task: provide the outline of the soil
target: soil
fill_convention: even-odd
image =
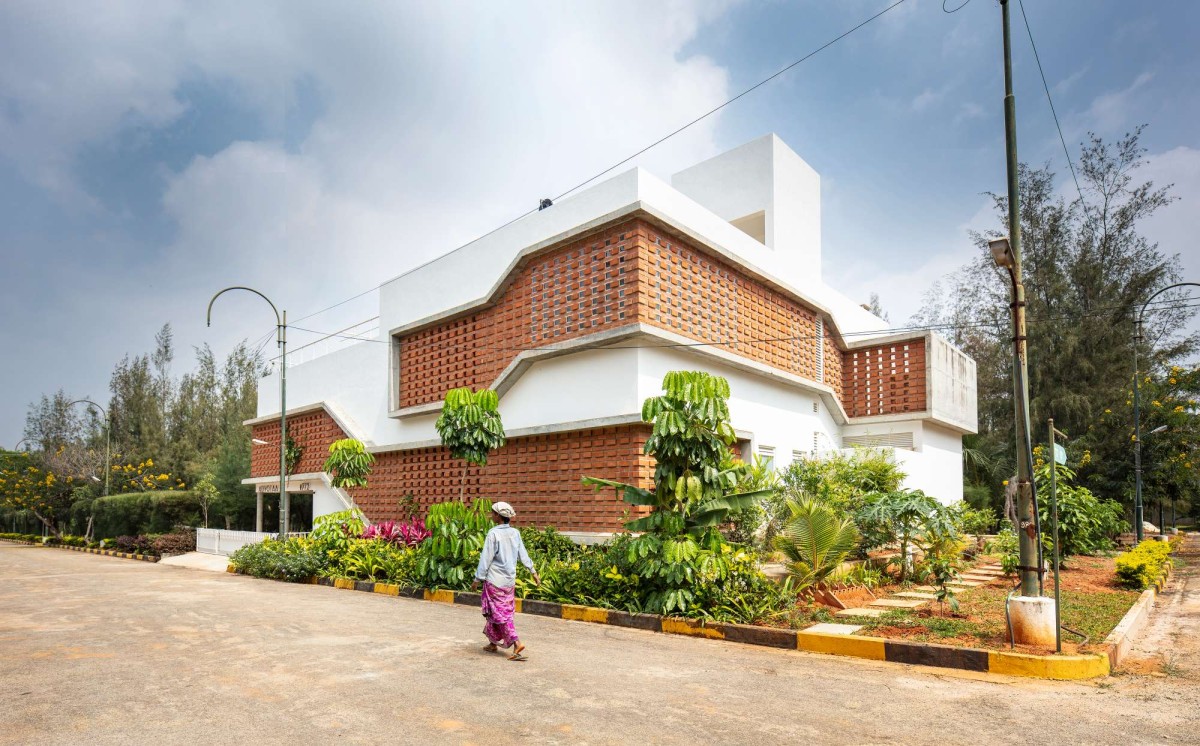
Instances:
[[[982,585],[958,592],[959,612],[953,612],[947,607],[940,608],[936,603],[921,609],[903,614],[901,618],[868,622],[861,634],[896,639],[909,639],[948,645],[1004,650],[1010,649],[1004,610],[1004,599],[1015,583],[1012,577],[1000,577]],[[1088,645],[1080,646],[1070,634],[1064,633],[1063,653],[1086,652],[1101,649],[1099,643],[1137,599],[1138,594],[1120,587],[1116,582],[1114,557],[1096,557],[1073,557],[1060,568],[1061,591],[1064,595],[1063,610],[1071,616],[1080,616],[1090,624]],[[1046,654],[1055,652],[1053,646],[1016,646],[1017,653]],[[875,591],[881,598],[901,588],[892,586]],[[1052,595],[1053,575],[1048,573],[1045,581],[1047,595]],[[993,557],[979,557],[979,565],[998,560]],[[1069,617],[1064,615],[1064,624],[1071,626]]]

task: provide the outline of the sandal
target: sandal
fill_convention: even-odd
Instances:
[[[518,643],[514,649],[512,654],[508,656],[508,660],[513,661],[525,661],[528,659],[523,655],[524,645]]]
[[[483,651],[488,652],[498,652],[498,647],[495,643],[490,643],[482,648]]]

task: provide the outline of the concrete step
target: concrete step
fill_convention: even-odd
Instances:
[[[832,623],[819,623],[811,627],[805,629],[804,632],[808,632],[841,635],[850,635],[864,627],[860,625],[844,624]]]
[[[866,617],[875,618],[883,615],[886,610],[862,607],[839,610],[834,616],[843,617]]]
[[[869,604],[870,607],[897,609],[912,609],[920,607],[928,603],[924,600],[908,599],[890,599],[881,599],[874,601]]]
[[[935,593],[930,592],[908,591],[893,594],[896,598],[916,599],[935,600],[937,597]]]

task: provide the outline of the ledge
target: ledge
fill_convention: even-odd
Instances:
[[[57,549],[62,549],[93,554],[156,563],[162,558],[156,555],[129,553],[112,550],[100,549],[57,544],[45,544],[37,542],[28,542],[10,539],[0,539],[9,543]]]

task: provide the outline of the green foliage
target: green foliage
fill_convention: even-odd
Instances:
[[[1038,500],[1044,544],[1052,541],[1049,486],[1051,468],[1057,468],[1057,497],[1060,545],[1060,551],[1063,556],[1090,554],[1113,547],[1112,539],[1128,528],[1122,506],[1116,501],[1100,501],[1086,488],[1073,485],[1076,473],[1064,465],[1044,463],[1039,460],[1035,474],[1041,489]]]
[[[991,540],[985,547],[985,551],[990,554],[1000,555],[1001,567],[1005,575],[1012,575],[1016,573],[1020,565],[1019,552],[1019,538],[1011,525],[1006,525],[997,535],[995,539]]]
[[[864,536],[864,542],[874,547],[896,543],[900,550],[900,577],[905,580],[910,569],[906,560],[908,548],[916,543],[922,546],[928,553],[949,554],[948,549],[958,538],[952,513],[948,508],[919,490],[899,490],[870,495],[856,517],[856,522]]]
[[[126,535],[153,534],[169,532],[177,525],[194,526],[199,524],[201,515],[200,498],[194,491],[155,491],[114,495],[76,502],[72,507],[69,524],[76,533],[82,533],[86,528],[88,515],[94,516],[93,535],[99,538],[105,538]]]
[[[1175,547],[1169,542],[1149,540],[1142,542],[1131,550],[1117,557],[1116,562],[1116,576],[1122,585],[1135,590],[1144,590],[1157,584],[1162,578],[1171,561],[1169,556]]]
[[[314,541],[301,537],[291,537],[284,541],[270,539],[241,547],[230,558],[230,564],[238,571],[257,577],[299,582],[307,581],[322,574],[329,566],[330,560],[325,550]]]
[[[464,386],[447,392],[440,416],[434,424],[442,442],[450,451],[453,457],[478,466],[486,465],[489,452],[505,445],[504,429],[498,407],[498,397],[495,391],[484,389],[474,392]]]
[[[428,588],[464,589],[470,585],[488,531],[492,526],[490,501],[477,498],[469,508],[458,501],[432,505],[427,513],[426,526],[432,535],[419,546],[416,566],[416,577],[422,585]]]
[[[898,491],[905,475],[887,453],[868,449],[860,449],[851,454],[837,453],[822,457],[803,458],[792,462],[783,473],[781,489],[767,501],[768,518],[765,533],[769,543],[789,518],[789,503],[804,500],[811,500],[831,508],[839,514],[854,517],[864,506],[869,494]],[[872,546],[863,546],[864,552]]]
[[[628,504],[652,507],[653,513],[625,524],[628,530],[673,536],[686,531],[710,549],[717,549],[724,541],[715,527],[770,493],[770,488],[740,493],[746,482],[746,465],[734,459],[730,451],[737,438],[729,422],[728,404],[729,386],[725,378],[698,371],[671,371],[663,378],[664,395],[647,399],[643,406],[642,418],[653,425],[643,451],[656,460],[653,490],[604,479],[585,477],[583,482],[597,488],[612,487]]]
[[[771,466],[771,462],[759,455],[755,455],[751,463],[746,465],[739,487],[744,492],[772,491],[768,497],[754,503],[730,516],[730,527],[722,533],[728,541],[745,545],[764,548],[768,545],[762,541],[762,535],[768,512],[764,503],[777,493],[780,482],[779,473]]]
[[[860,587],[874,590],[884,584],[885,578],[883,571],[870,566],[866,561],[854,563],[848,570],[836,572],[830,575],[828,583],[834,587]]]
[[[779,536],[775,537],[775,545],[787,559],[787,568],[798,590],[825,584],[857,545],[860,535],[852,520],[828,506],[809,499],[789,503],[790,517]]]
[[[362,534],[365,527],[365,517],[356,507],[348,510],[323,515],[316,518],[308,538],[314,548],[320,551],[332,562],[338,562]]]
[[[331,483],[334,487],[343,488],[365,487],[375,459],[373,455],[367,452],[363,443],[355,439],[348,438],[335,441],[329,446],[329,456],[323,466],[323,470],[332,475]]]
[[[324,571],[324,575],[370,581],[383,581],[395,584],[404,584],[412,582],[416,575],[417,551],[413,548],[398,546],[386,541],[377,539],[357,539],[351,541],[336,563]]]
[[[960,606],[953,590],[947,585],[956,578],[962,565],[961,560],[956,556],[943,554],[928,556],[917,569],[917,575],[924,582],[934,587],[936,600],[940,607],[948,603],[952,611],[957,611]]]
[[[979,537],[992,532],[998,523],[998,519],[990,510],[981,510],[973,508],[964,501],[955,505],[953,509],[953,518],[959,531]]]
[[[303,450],[294,438],[289,433],[285,443],[285,466],[289,474],[294,474],[303,454]]]
[[[570,562],[583,551],[582,547],[567,537],[559,533],[552,528],[538,529],[531,527],[522,527],[520,531],[525,548],[537,567],[552,562]]]

